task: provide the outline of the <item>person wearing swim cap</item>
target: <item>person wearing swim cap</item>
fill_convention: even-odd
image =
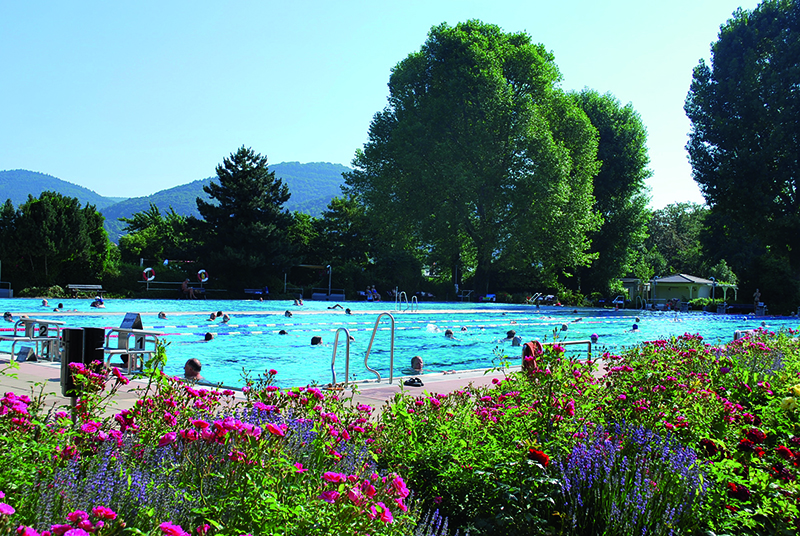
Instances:
[[[634,323],[632,327],[631,331],[634,332],[639,330],[639,328],[638,324]]]
[[[594,333],[590,335],[590,339],[593,344],[596,344],[598,340],[598,335],[595,333]]]

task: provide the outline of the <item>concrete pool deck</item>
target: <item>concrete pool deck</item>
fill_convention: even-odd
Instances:
[[[502,372],[487,373],[483,370],[449,372],[433,372],[417,375],[425,384],[420,387],[412,387],[402,384],[409,376],[397,376],[390,385],[386,377],[379,383],[375,380],[360,381],[355,383],[359,391],[351,396],[354,404],[367,404],[379,411],[386,402],[393,399],[400,392],[413,396],[425,394],[448,393],[471,385],[478,386],[490,385],[494,378],[502,378]],[[60,375],[61,363],[42,362],[27,362],[17,363],[18,368],[9,368],[10,353],[0,353],[0,370],[6,369],[0,376],[0,389],[3,393],[10,392],[20,395],[37,396],[41,392],[47,395],[46,406],[68,406],[71,398],[61,395]],[[120,388],[107,410],[107,415],[112,415],[124,409],[131,409],[139,398],[137,390],[145,386],[145,381],[132,380],[130,384]],[[352,392],[349,387],[344,393],[348,397]],[[241,392],[237,390],[237,398],[243,398]],[[519,370],[519,365],[507,370]]]

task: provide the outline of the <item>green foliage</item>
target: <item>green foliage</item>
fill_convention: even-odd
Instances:
[[[559,73],[551,55],[540,45],[533,45],[526,34],[504,34],[498,27],[472,20],[453,27],[444,24],[433,28],[421,50],[408,56],[393,69],[389,84],[389,106],[372,119],[369,142],[355,155],[353,172],[346,174],[347,191],[359,194],[370,215],[387,236],[407,237],[451,266],[461,264],[463,273],[474,269],[474,288],[484,294],[495,263],[523,266],[538,262],[552,265],[577,266],[588,262],[586,232],[595,229],[600,220],[592,212],[592,178],[598,170],[596,132],[581,109],[557,88]],[[465,251],[475,258],[472,262],[460,254]]]
[[[718,40],[712,44],[710,67],[703,60],[695,67],[691,86],[684,108],[692,124],[688,149],[694,176],[710,208],[708,246],[714,261],[725,258],[750,289],[759,288],[768,295],[775,310],[792,310],[800,300],[800,289],[794,279],[787,285],[760,270],[757,265],[784,265],[787,273],[796,274],[800,271],[800,248],[796,239],[800,234],[800,212],[798,208],[797,177],[800,171],[797,155],[800,151],[800,126],[795,118],[800,114],[800,103],[797,99],[797,58],[800,52],[800,3],[795,0],[767,0],[751,11],[739,10],[721,27]]]
[[[703,225],[709,209],[694,203],[676,203],[654,211],[648,225],[648,237],[644,243],[647,253],[644,258],[650,260],[656,275],[661,276],[682,273],[697,275],[704,272],[704,264],[705,260],[701,242],[701,236],[704,230]],[[666,266],[660,270],[655,268],[661,268],[659,256],[664,260]]]
[[[601,163],[600,171],[593,180],[594,211],[602,215],[603,223],[598,230],[590,234],[591,250],[597,257],[590,267],[583,268],[580,272],[582,289],[614,293],[608,286],[623,277],[630,271],[636,257],[636,249],[645,239],[650,212],[647,208],[648,199],[645,181],[652,174],[647,167],[649,161],[646,144],[646,130],[639,115],[630,104],[624,106],[611,94],[601,95],[595,91],[586,89],[572,96],[587,115],[599,134],[598,159]]]
[[[291,265],[292,252],[288,231],[292,221],[291,215],[283,208],[290,196],[287,186],[268,169],[266,158],[245,147],[241,148],[217,166],[218,183],[213,182],[203,188],[213,202],[197,199],[198,210],[205,221],[200,226],[202,233],[203,259],[208,266],[209,271],[225,283],[254,287],[263,286],[266,276],[280,274]]]
[[[89,283],[99,281],[107,266],[111,244],[103,228],[103,218],[91,204],[83,208],[77,199],[62,196],[52,192],[45,192],[37,199],[31,197],[15,211],[9,200],[3,207],[0,219],[0,258],[3,262],[3,278],[13,282],[16,287],[63,285],[76,282]]]

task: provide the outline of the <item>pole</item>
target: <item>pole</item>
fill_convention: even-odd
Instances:
[[[329,273],[329,277],[328,296],[332,295],[331,294],[331,284],[332,272],[331,265],[327,265],[327,268]]]

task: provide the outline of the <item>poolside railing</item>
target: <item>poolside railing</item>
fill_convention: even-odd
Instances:
[[[381,318],[385,316],[389,317],[391,324],[390,366],[390,372],[389,383],[393,383],[393,371],[394,349],[395,327],[395,320],[392,314],[388,312],[383,312],[377,317],[369,344],[365,355],[364,362],[365,368],[377,376],[377,381],[380,382],[381,378],[380,374],[375,370],[369,367],[368,360]]]

